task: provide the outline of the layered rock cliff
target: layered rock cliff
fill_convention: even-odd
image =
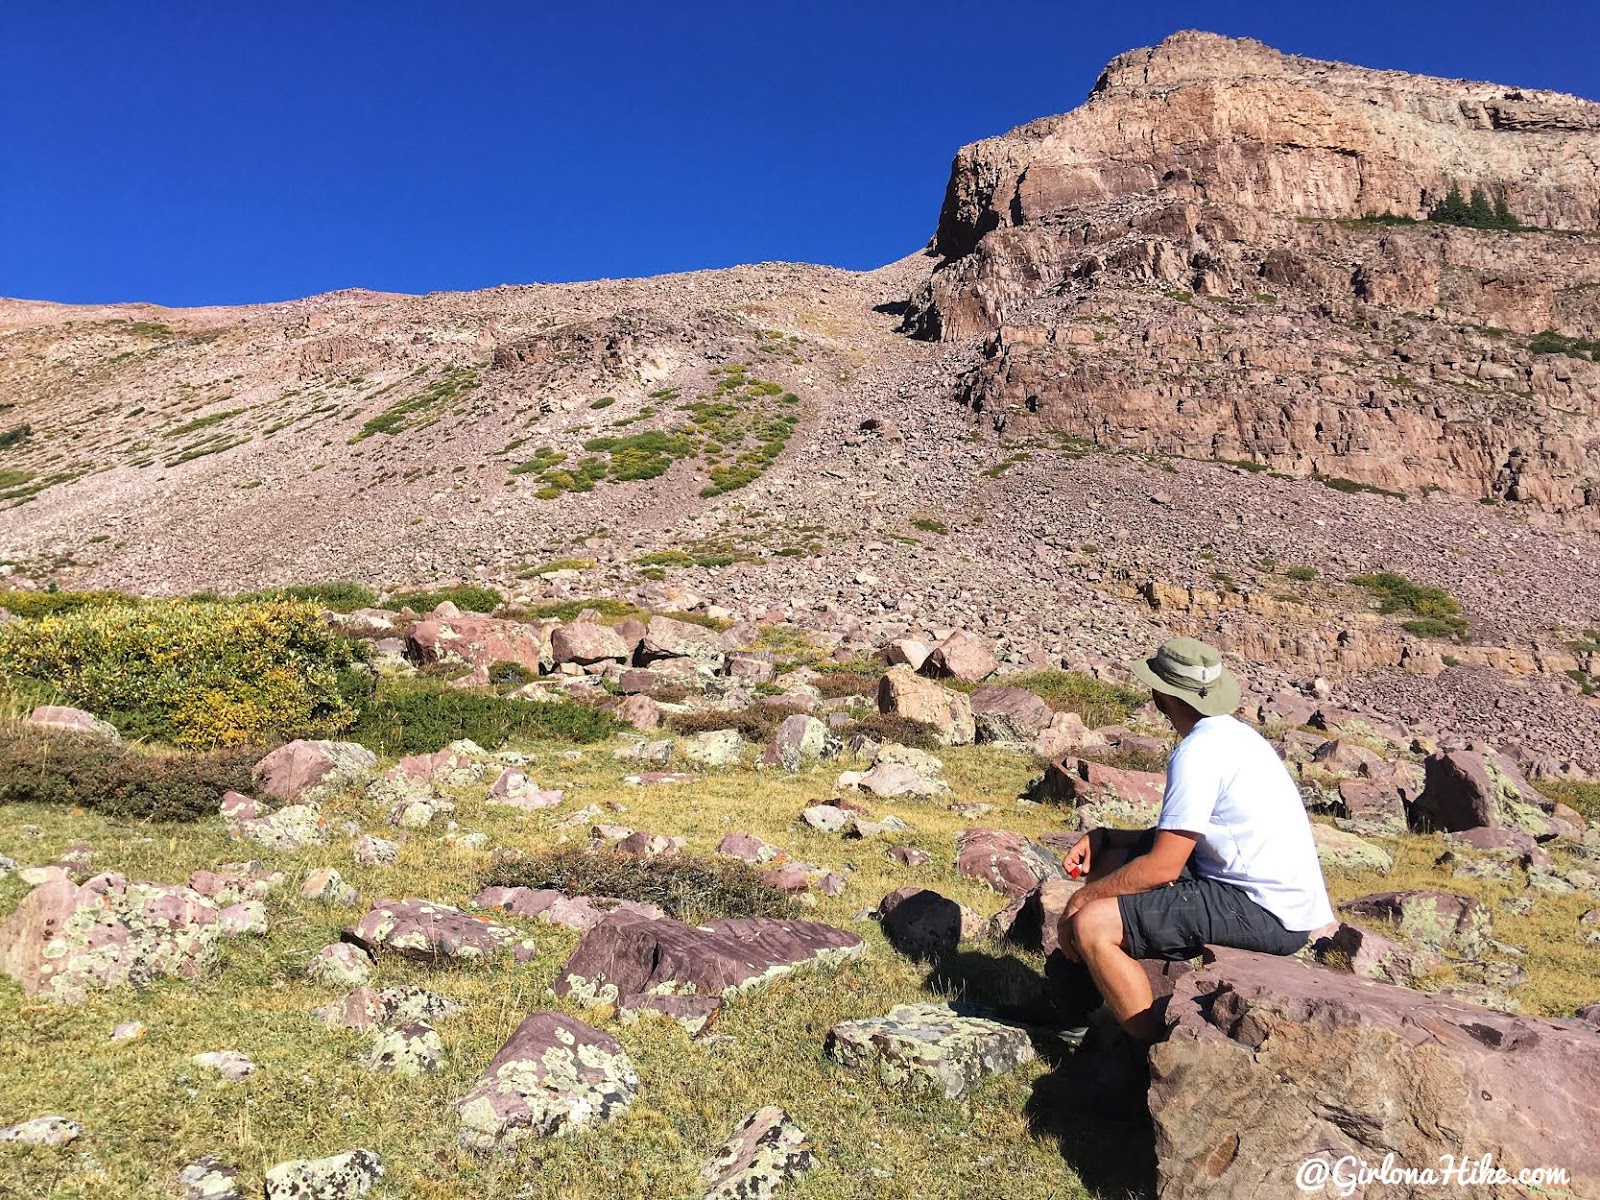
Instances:
[[[1528,503],[1587,525],[1600,518],[1600,368],[1592,360],[1600,313],[1600,104],[1558,94],[1362,69],[1282,55],[1258,43],[1187,32],[1114,60],[1082,107],[965,148],[956,157],[932,250],[941,261],[911,304],[906,328],[922,337],[982,340],[983,359],[956,390],[975,415],[1013,434],[1054,430],[1113,447],[1192,457],[1246,460],[1299,476],[1321,475],[1401,492],[1434,491]],[[1428,210],[1454,186],[1501,197],[1527,230],[1465,229],[1426,221]]]

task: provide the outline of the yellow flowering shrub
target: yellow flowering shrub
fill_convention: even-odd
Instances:
[[[132,606],[82,608],[0,626],[0,676],[47,683],[69,702],[102,716],[126,732],[196,748],[257,744],[276,739],[331,733],[348,726],[357,715],[341,694],[341,675],[355,660],[354,646],[321,621],[317,604],[285,598],[247,604],[156,600]]]

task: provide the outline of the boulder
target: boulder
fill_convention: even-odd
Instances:
[[[931,854],[919,848],[904,845],[891,847],[888,854],[903,866],[912,867],[924,865],[931,860]]]
[[[312,982],[327,987],[362,987],[370,980],[374,967],[372,956],[362,947],[346,942],[326,944],[312,956],[306,967],[306,977]]]
[[[191,873],[187,886],[221,906],[229,906],[244,901],[262,901],[284,881],[282,872],[268,872],[258,860],[221,864],[214,870],[198,870]]]
[[[744,755],[743,740],[736,730],[726,729],[702,732],[687,739],[683,747],[684,755],[692,761],[711,767],[728,767],[738,764]]]
[[[648,920],[662,919],[667,914],[656,905],[607,897],[569,897],[556,889],[535,889],[524,887],[491,887],[479,892],[472,901],[476,907],[498,908],[518,916],[539,919],[542,923],[586,931],[614,913],[626,913]]]
[[[853,786],[878,796],[887,797],[905,796],[930,797],[945,795],[950,791],[948,784],[935,777],[930,777],[903,763],[891,761],[878,761],[868,770],[855,778]]]
[[[551,669],[554,664],[551,646],[552,630],[560,623],[553,621],[526,623],[481,615],[445,616],[441,611],[412,625],[406,637],[406,655],[419,666],[437,663],[456,664],[482,673],[486,683],[488,670],[500,662],[512,663],[535,675]]]
[[[524,939],[516,930],[482,921],[454,907],[413,900],[375,900],[360,921],[342,931],[342,939],[361,947],[375,957],[386,951],[429,964],[443,960],[479,960],[493,957]]]
[[[878,904],[877,915],[886,937],[898,951],[918,960],[936,960],[954,952],[962,938],[973,936],[982,923],[976,913],[933,890],[908,886],[889,892]]]
[[[178,1173],[177,1180],[181,1190],[181,1200],[242,1200],[238,1185],[239,1169],[214,1156],[207,1155],[183,1167]]]
[[[352,847],[353,856],[358,865],[371,866],[392,864],[397,860],[400,847],[398,843],[370,835],[363,835],[355,840]]]
[[[797,771],[806,763],[822,757],[832,744],[837,747],[837,742],[832,740],[823,722],[804,713],[796,713],[784,718],[759,761],[761,766],[780,766],[790,771]]]
[[[1050,957],[1060,950],[1059,932],[1060,920],[1072,895],[1084,886],[1085,881],[1066,878],[1052,878],[1045,880],[1025,895],[1015,900],[991,920],[990,928],[994,935]]]
[[[248,935],[266,935],[270,926],[264,903],[256,900],[245,900],[223,908],[218,913],[218,926],[222,936],[230,938]]]
[[[704,1200],[770,1200],[787,1184],[817,1165],[810,1140],[784,1109],[768,1105],[744,1118],[716,1154],[701,1167],[700,1179],[709,1186]]]
[[[1470,959],[1482,958],[1493,945],[1491,911],[1475,899],[1442,891],[1402,891],[1367,895],[1341,904],[1340,909],[1349,915],[1393,926],[1402,936],[1412,939],[1433,951]]]
[[[851,814],[846,810],[835,805],[819,803],[808,807],[800,813],[801,822],[823,834],[833,834],[842,833],[852,820]]]
[[[56,732],[97,737],[110,741],[121,741],[120,736],[115,727],[84,710],[67,706],[41,706],[33,709],[23,723]]]
[[[1423,948],[1406,946],[1361,925],[1343,921],[1328,938],[1327,945],[1320,956],[1324,962],[1342,960],[1355,975],[1408,987],[1420,975],[1439,964],[1440,956]]]
[[[771,681],[775,675],[776,664],[772,655],[764,652],[740,651],[727,654],[726,673],[732,678],[751,683],[765,683]]]
[[[717,854],[738,859],[750,865],[762,865],[785,860],[788,856],[783,850],[750,833],[730,833],[723,838],[715,850]]]
[[[614,913],[585,933],[552,986],[557,994],[588,1004],[615,1004],[621,995],[689,993],[731,998],[804,964],[829,965],[862,955],[863,941],[854,934],[819,923],[768,918],[723,918],[695,928],[669,918],[650,921],[630,913]]]
[[[285,852],[294,852],[316,845],[326,844],[328,838],[325,819],[316,803],[293,803],[262,816],[242,821],[235,825],[232,831],[237,838],[249,841],[264,848]]]
[[[206,1052],[192,1056],[190,1061],[201,1068],[216,1072],[225,1082],[237,1082],[246,1078],[257,1070],[257,1065],[238,1050],[228,1049],[219,1051]]]
[[[345,882],[339,872],[332,868],[321,868],[312,871],[306,878],[301,887],[301,896],[306,899],[324,903],[347,906],[355,905],[359,898],[356,889]]]
[[[632,650],[619,633],[610,626],[586,621],[574,621],[554,629],[551,634],[550,646],[553,663],[558,666],[569,662],[587,665],[611,661],[625,662],[630,658]]]
[[[1423,791],[1409,813],[1414,828],[1454,831],[1481,826],[1518,829],[1537,837],[1548,832],[1551,823],[1540,807],[1542,799],[1510,761],[1498,755],[1472,750],[1453,750],[1430,755],[1424,762],[1425,779]]]
[[[1514,1016],[1306,964],[1297,959],[1217,949],[1208,964],[1180,981],[1166,1011],[1169,1036],[1150,1050],[1149,1112],[1156,1129],[1160,1200],[1226,1196],[1241,1200],[1276,1200],[1297,1194],[1297,1171],[1311,1157],[1330,1165],[1348,1154],[1378,1167],[1390,1153],[1401,1167],[1438,1167],[1441,1155],[1492,1159],[1513,1173],[1520,1167],[1559,1166],[1572,1173],[1571,1195],[1600,1194],[1600,1143],[1590,1135],[1600,1109],[1594,1082],[1600,1078],[1600,1038],[1576,1021]],[[1353,1193],[1422,1200],[1439,1188],[1398,1186]],[[1480,1190],[1503,1200],[1525,1193],[1511,1187]]]
[[[382,1026],[375,1030],[365,1064],[370,1070],[407,1077],[413,1077],[437,1072],[443,1059],[443,1043],[437,1032],[427,1023],[421,1020]]]
[[[646,694],[633,694],[624,697],[613,706],[612,711],[619,720],[641,732],[658,728],[661,723],[661,710],[656,701]]]
[[[265,1173],[265,1200],[353,1200],[366,1195],[383,1175],[380,1155],[362,1147],[341,1154],[318,1160],[292,1160],[275,1165]]]
[[[1006,895],[1016,897],[1026,895],[1046,879],[1067,877],[1059,859],[1048,850],[1013,832],[980,827],[964,830],[958,835],[956,868],[959,873],[985,883]]]
[[[882,652],[883,661],[892,666],[904,665],[914,671],[919,671],[932,652],[932,646],[921,640],[904,638],[889,642]]]
[[[313,1009],[313,1013],[329,1027],[368,1031],[387,1026],[422,1022],[430,1024],[458,1012],[461,1006],[447,998],[415,986],[401,986],[378,989],[360,985],[341,999]],[[346,943],[335,943],[353,951]]]
[[[957,630],[937,644],[919,669],[919,673],[936,678],[955,678],[970,682],[979,682],[989,677],[998,669],[999,663],[988,640],[965,630]]]
[[[967,745],[975,742],[976,728],[970,701],[967,696],[916,674],[906,667],[893,667],[885,673],[879,685],[877,699],[880,712],[931,726],[939,743],[947,745]]]
[[[1406,824],[1406,812],[1400,788],[1390,779],[1352,779],[1339,780],[1338,793],[1345,817],[1380,827],[1391,828],[1397,833],[1404,831]]]
[[[708,627],[663,616],[653,616],[647,625],[636,655],[639,665],[658,665],[662,659],[686,659],[698,666],[715,671],[722,667],[725,653],[720,633]]]
[[[84,1131],[82,1124],[56,1115],[47,1115],[9,1126],[0,1128],[0,1143],[24,1145],[63,1146],[77,1139]]]
[[[1026,1029],[996,1020],[990,1012],[963,1004],[917,1003],[896,1006],[884,1017],[842,1022],[829,1029],[824,1051],[843,1066],[861,1069],[875,1066],[881,1078],[890,1085],[932,1087],[951,1099],[960,1096],[988,1075],[1010,1071],[1034,1059],[1035,1051]]]
[[[1017,745],[1029,745],[1046,729],[1051,726],[1056,714],[1046,703],[1033,693],[1020,688],[998,685],[987,685],[972,692],[969,697],[975,720],[977,741]]]
[[[1319,861],[1326,867],[1335,867],[1348,870],[1368,870],[1386,874],[1393,868],[1393,858],[1388,851],[1350,832],[1318,822],[1312,822],[1311,830]]]
[[[1042,782],[1041,795],[1047,801],[1077,808],[1093,807],[1099,823],[1146,827],[1153,826],[1158,819],[1165,788],[1165,774],[1118,769],[1083,758],[1066,758],[1049,764]]]
[[[491,785],[485,802],[490,805],[532,810],[555,806],[564,798],[561,790],[543,790],[520,770],[508,768],[503,770]]]
[[[254,765],[252,775],[257,791],[275,799],[305,803],[322,799],[363,781],[373,774],[377,765],[376,755],[366,748],[354,743],[302,739],[291,742],[269,753]]]
[[[627,1108],[638,1092],[639,1078],[628,1055],[615,1040],[575,1018],[552,1011],[527,1016],[496,1054],[473,1089],[454,1104],[461,1122],[460,1145],[475,1150],[506,1149],[525,1139],[562,1135],[613,1118]]]
[[[83,1003],[92,992],[126,986],[141,990],[167,975],[198,983],[215,962],[222,933],[217,904],[186,887],[130,880],[118,874],[103,874],[77,885],[63,878],[44,883],[29,893],[0,929],[0,970],[21,984],[25,995],[63,1003]]]
[[[1110,743],[1104,735],[1088,728],[1077,713],[1069,711],[1053,713],[1048,725],[1035,736],[1032,742],[1032,749],[1035,755],[1048,761],[1052,761],[1074,753],[1107,748]]]

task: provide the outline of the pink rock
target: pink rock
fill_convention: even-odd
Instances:
[[[234,825],[258,819],[266,815],[261,805],[253,799],[235,791],[230,790],[222,796],[219,806],[219,813],[227,824]]]
[[[424,665],[437,662],[456,663],[486,671],[499,661],[513,663],[536,675],[552,664],[551,634],[558,622],[550,621],[531,624],[485,616],[435,616],[412,625],[407,637],[407,652],[414,662]]]
[[[918,672],[937,678],[953,677],[970,682],[978,682],[993,674],[999,664],[988,641],[968,631],[957,630],[936,646]]]
[[[586,621],[573,621],[552,630],[550,641],[551,654],[555,664],[574,662],[584,665],[609,661],[624,662],[630,657],[630,646],[611,626]]]
[[[659,728],[661,721],[660,709],[655,701],[645,694],[634,694],[625,697],[616,705],[614,711],[617,717],[637,730],[643,731]]]
[[[532,810],[555,806],[563,800],[563,792],[558,790],[543,791],[520,770],[504,769],[491,786],[486,803]]]
[[[1050,727],[1056,715],[1052,709],[1033,693],[1020,688],[998,685],[986,685],[971,693],[970,700],[976,724],[978,741],[1029,744],[1043,731]]]
[[[67,706],[41,706],[32,710],[24,723],[58,732],[99,737],[114,741],[120,741],[120,735],[112,725],[81,709]]]
[[[780,862],[787,858],[787,853],[750,833],[733,833],[725,836],[717,847],[717,853],[726,856],[736,858],[751,865],[757,865],[773,862]]]
[[[1108,801],[1120,801],[1137,809],[1155,812],[1159,810],[1165,790],[1165,774],[1123,770],[1080,758],[1068,758],[1051,764],[1045,774],[1044,790],[1046,798],[1054,802],[1076,807]]]
[[[962,874],[989,884],[997,890],[1014,897],[1025,895],[1046,879],[1066,877],[1060,861],[1047,850],[1018,833],[985,828],[974,828],[963,831],[958,837],[956,870]]]
[[[910,846],[897,846],[891,848],[887,853],[903,865],[910,867],[920,866],[928,862],[931,856],[925,851]]]
[[[358,744],[326,741],[296,740],[268,754],[254,766],[253,775],[257,790],[266,795],[281,800],[309,800],[338,791],[370,775],[377,765],[376,755]]]

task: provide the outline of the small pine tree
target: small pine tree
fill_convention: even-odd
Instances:
[[[1435,203],[1427,215],[1430,221],[1453,224],[1463,224],[1469,209],[1468,202],[1462,193],[1459,185],[1453,182],[1444,198]]]
[[[1480,186],[1473,186],[1464,223],[1474,228],[1494,228],[1496,223],[1494,209],[1485,190]]]
[[[1515,231],[1522,229],[1522,224],[1511,211],[1504,193],[1500,192],[1496,196],[1494,202],[1494,224],[1496,228]]]

